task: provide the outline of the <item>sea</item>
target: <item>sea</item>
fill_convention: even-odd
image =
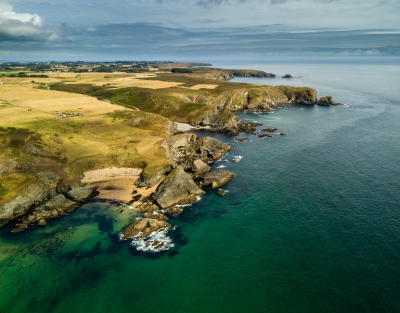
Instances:
[[[46,228],[32,227],[23,233],[10,233],[11,226],[0,227],[0,313],[109,313],[132,312],[193,313],[250,312],[254,313],[317,312],[400,312],[400,59],[395,57],[277,57],[267,56],[254,62],[250,58],[216,63],[216,67],[256,69],[278,74],[276,79],[237,78],[232,81],[259,84],[305,86],[315,88],[320,96],[329,95],[342,105],[329,107],[296,105],[281,108],[270,114],[236,114],[239,118],[261,124],[258,128],[274,127],[278,129],[269,139],[246,133],[233,137],[198,131],[199,136],[213,136],[234,147],[223,159],[212,165],[214,169],[228,169],[236,175],[224,188],[229,192],[223,197],[217,195],[217,190],[209,190],[198,202],[185,208],[181,215],[168,221],[175,227],[165,235],[172,241],[169,250],[160,252],[140,251],[128,241],[119,241],[118,232],[137,217],[128,208],[111,202],[91,201],[69,215],[50,221]],[[236,138],[249,138],[244,142],[236,142]],[[292,79],[278,78],[291,73]]]

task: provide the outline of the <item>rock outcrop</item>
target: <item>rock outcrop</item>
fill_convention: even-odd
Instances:
[[[219,160],[223,157],[226,152],[232,149],[230,146],[212,137],[206,136],[199,140],[196,144],[198,148],[197,151],[199,155],[201,160],[210,162],[214,162]]]
[[[280,78],[290,79],[294,77],[290,74],[285,74],[285,75]]]
[[[192,175],[192,176],[194,179],[198,179],[202,177],[209,172],[210,172],[211,168],[210,166],[209,166],[203,161],[199,159],[198,159],[194,161],[191,169]]]
[[[80,187],[67,192],[66,196],[73,201],[78,202],[86,202],[86,201],[94,196],[94,190],[89,188],[84,187]]]
[[[206,186],[210,186],[211,184],[211,188],[214,189],[218,188],[222,186],[231,180],[234,176],[235,175],[231,172],[226,170],[215,170],[205,175],[203,180],[202,185]]]
[[[251,132],[255,131],[257,125],[254,123],[247,123],[242,121],[235,116],[231,109],[226,107],[222,108],[218,107],[211,110],[206,111],[203,115],[198,122],[192,122],[193,125],[198,126],[209,126],[213,131],[231,136],[235,136],[243,132]]]
[[[236,77],[246,77],[265,78],[275,78],[276,76],[275,74],[269,73],[263,71],[255,70],[232,70],[230,73],[231,76]]]
[[[171,225],[164,221],[160,221],[156,219],[148,218],[139,218],[125,228],[121,233],[124,240],[130,239],[134,237],[139,238],[147,238],[152,233],[167,228]]]
[[[60,177],[54,174],[50,173],[39,173],[36,182],[30,185],[23,190],[20,195],[10,202],[1,207],[0,208],[0,227],[6,224],[12,220],[26,213],[31,209],[38,206],[47,201],[56,195],[58,195],[56,191],[57,187],[62,181]]]
[[[36,181],[24,189],[21,194],[4,206],[0,207],[0,227],[17,218],[21,217],[20,221],[17,225],[16,231],[20,231],[27,228],[29,224],[38,223],[43,226],[46,224],[45,220],[58,217],[74,210],[82,203],[95,196],[96,192],[92,189],[82,187],[72,190],[69,185],[64,184],[62,179],[58,176],[52,173],[39,173]]]
[[[39,226],[43,226],[47,225],[46,220],[56,218],[67,213],[71,212],[77,208],[80,204],[76,202],[67,199],[63,194],[59,194],[54,197],[42,205],[35,208],[30,214],[26,215],[22,218],[22,221],[15,225],[18,227],[13,231],[21,231],[28,228],[29,224],[37,223]]]
[[[184,133],[176,135],[164,140],[161,145],[165,150],[167,158],[175,165],[182,166],[184,170],[192,174],[194,178],[199,178],[210,170],[209,166],[204,163],[215,162],[222,158],[226,152],[232,149],[230,146],[212,137],[207,136],[198,140],[196,134]]]
[[[319,105],[323,105],[327,106],[331,105],[335,106],[336,105],[340,105],[340,103],[332,101],[332,97],[330,96],[323,96],[325,97],[321,97],[318,101],[317,104]]]
[[[149,188],[155,185],[165,178],[173,169],[173,165],[171,164],[167,164],[153,174],[151,175],[145,175],[147,174],[146,169],[141,173],[139,177],[134,183],[137,187],[149,187]]]
[[[154,195],[153,196],[154,202],[162,208],[165,209],[178,205],[191,204],[197,201],[197,196],[205,193],[202,189],[198,187],[189,174],[187,174],[181,166],[177,166],[164,180],[158,187]]]

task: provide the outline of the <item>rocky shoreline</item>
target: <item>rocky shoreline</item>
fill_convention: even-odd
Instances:
[[[212,170],[208,164],[220,160],[231,147],[212,137],[197,138],[196,134],[185,133],[175,135],[163,141],[162,145],[171,163],[169,167],[171,171],[166,170],[163,174],[158,173],[150,179],[139,178],[135,183],[141,187],[145,181],[149,188],[158,183],[158,187],[148,200],[138,207],[141,217],[123,229],[119,236],[121,240],[132,240],[132,244],[142,250],[159,251],[168,249],[171,243],[165,236],[171,225],[166,222],[168,219],[167,215],[179,215],[182,211],[181,207],[195,203],[205,192],[200,186],[210,186],[214,189],[224,185],[232,179],[234,174],[225,170]],[[162,240],[155,234],[164,235]]]
[[[71,190],[70,186],[64,183],[62,178],[55,174],[50,172],[40,172],[35,182],[27,187],[13,200],[0,208],[0,227],[14,220],[17,220],[16,227],[13,231],[18,232],[28,228],[30,224],[37,224],[41,226],[47,225],[46,220],[53,219],[71,212],[90,199],[95,197],[97,194],[96,190],[83,187],[79,187]]]

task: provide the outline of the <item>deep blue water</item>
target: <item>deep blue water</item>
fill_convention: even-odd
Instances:
[[[0,230],[0,312],[70,312],[72,307],[75,312],[267,312],[400,312],[400,142],[398,137],[400,113],[400,61],[396,59],[374,59],[300,60],[275,59],[253,64],[244,62],[214,64],[226,68],[254,68],[282,75],[290,72],[295,79],[234,79],[251,83],[284,84],[317,88],[319,96],[332,95],[334,100],[347,104],[338,107],[296,106],[279,109],[273,114],[238,114],[240,118],[261,122],[260,128],[275,127],[286,136],[274,133],[272,138],[262,139],[250,134],[238,136],[250,139],[240,144],[230,137],[214,135],[235,148],[213,168],[223,165],[237,175],[226,187],[230,192],[224,197],[219,197],[212,191],[170,223],[179,226],[171,235],[176,245],[171,251],[157,255],[136,253],[127,243],[118,242],[116,235],[126,222],[135,218],[119,214],[115,207],[105,203],[91,202],[61,220],[53,221],[45,229],[33,229],[18,236],[9,236],[7,227]],[[243,156],[239,163],[231,163],[234,156]]]

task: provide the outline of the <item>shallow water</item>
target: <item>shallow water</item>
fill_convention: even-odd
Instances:
[[[118,231],[135,217],[125,207],[125,214],[120,213],[122,209],[107,203],[92,201],[68,216],[50,222],[46,228],[33,228],[21,234],[10,234],[8,227],[0,229],[0,312],[71,312],[124,312],[128,310],[145,312],[400,312],[400,297],[397,289],[400,278],[400,147],[398,137],[398,121],[400,117],[400,62],[396,59],[372,61],[319,61],[299,60],[292,62],[280,59],[257,64],[216,64],[228,68],[255,68],[279,74],[291,73],[295,78],[289,81],[281,79],[270,80],[240,79],[247,82],[299,85],[317,88],[320,96],[327,94],[348,105],[336,107],[317,107],[296,106],[279,109],[273,114],[238,114],[241,118],[262,123],[259,128],[274,127],[288,135],[262,139],[249,133],[247,142],[236,142],[233,137],[215,136],[236,148],[213,167],[224,166],[237,176],[223,188],[230,190],[224,198],[211,191],[177,218],[171,218],[170,223],[179,227],[169,233],[175,245],[170,250],[156,254],[137,252],[129,243],[118,241]],[[242,156],[241,162],[233,163],[234,156]]]

